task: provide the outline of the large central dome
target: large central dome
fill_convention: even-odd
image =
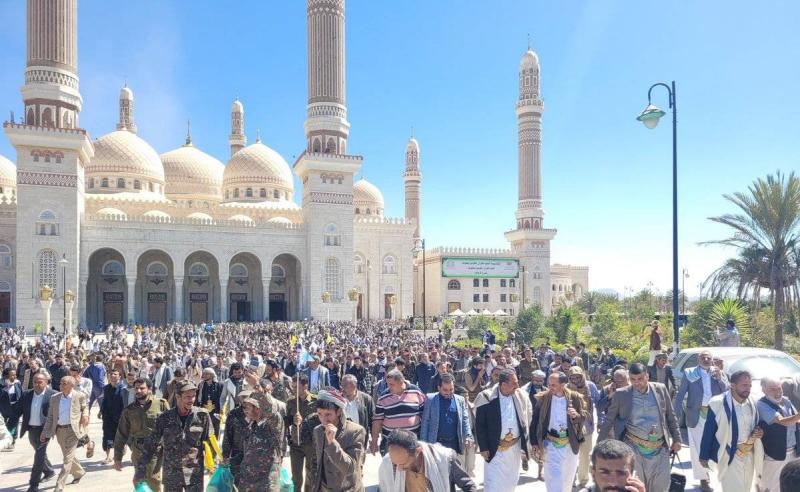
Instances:
[[[11,189],[16,187],[16,166],[8,159],[1,155],[0,156],[0,188],[7,188]]]
[[[160,158],[154,149],[146,142],[130,131],[124,130],[118,130],[97,139],[94,143],[94,156],[86,167],[86,177],[115,178],[124,177],[144,179],[162,185],[164,181],[164,170]]]
[[[293,176],[289,166],[280,154],[262,143],[259,141],[240,150],[233,155],[224,170],[223,181],[223,188],[225,192],[226,200],[233,201],[264,200],[290,200],[294,190]]]
[[[189,143],[179,148],[161,155],[166,179],[165,194],[170,198],[176,199],[189,198],[220,201],[222,197],[222,189],[224,166],[221,162]]]

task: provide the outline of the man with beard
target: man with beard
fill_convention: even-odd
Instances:
[[[120,380],[120,374],[117,369],[113,369],[108,372],[109,383],[103,387],[103,397],[99,399],[100,405],[100,411],[99,416],[103,421],[102,429],[103,427],[102,447],[106,454],[103,464],[109,464],[113,462],[111,454],[120,417],[125,405],[122,399]]]
[[[114,469],[122,472],[122,462],[126,444],[131,450],[131,457],[134,467],[138,466],[142,458],[144,440],[153,432],[158,416],[169,409],[169,405],[165,399],[156,397],[153,393],[153,382],[148,378],[136,378],[130,390],[134,392],[134,402],[127,406],[122,412],[114,441]],[[150,488],[156,491],[160,490],[161,484],[161,468],[163,456],[158,452],[147,462],[144,477]]]
[[[655,356],[655,364],[647,368],[649,380],[651,382],[657,382],[665,385],[670,395],[674,396],[677,388],[673,374],[672,367],[668,363],[668,359],[667,354],[662,352]]]
[[[366,380],[368,373],[368,369],[363,365],[362,360],[360,355],[355,354],[353,358],[353,365],[347,369],[346,374],[352,375],[356,378],[357,382],[358,390],[367,393],[367,389]]]
[[[584,440],[581,444],[579,452],[579,461],[577,475],[579,487],[585,487],[589,480],[590,456],[593,443],[593,434],[595,430],[594,413],[594,409],[599,399],[600,394],[599,391],[594,383],[586,379],[583,369],[577,366],[570,367],[568,375],[569,379],[568,389],[581,395],[588,415],[584,421]]]
[[[618,440],[608,439],[597,444],[592,452],[591,458],[592,466],[592,474],[594,485],[588,488],[583,489],[579,492],[646,492],[645,486],[634,474],[634,454],[630,447]]]
[[[243,364],[236,362],[230,365],[230,377],[222,383],[222,390],[219,401],[222,412],[228,412],[234,408],[237,404],[236,397],[242,389],[244,372]]]
[[[291,395],[292,381],[290,377],[284,374],[280,365],[277,361],[270,359],[266,361],[266,377],[272,385],[272,397],[284,403],[290,399]]]
[[[249,423],[245,430],[243,442],[243,457],[240,470],[241,479],[238,486],[239,492],[277,492],[280,487],[280,470],[282,455],[283,436],[284,432],[282,418],[274,411],[273,398],[256,386],[257,390],[241,402]]]
[[[47,368],[51,376],[51,386],[53,390],[60,391],[60,382],[62,377],[69,375],[67,366],[64,365],[64,355],[60,353],[55,355],[55,362]]]
[[[607,384],[601,391],[599,399],[596,406],[599,426],[602,426],[605,420],[606,414],[612,400],[613,396],[617,390],[629,386],[629,377],[627,369],[616,369],[613,373],[611,383]]]
[[[798,459],[800,448],[800,414],[787,398],[783,396],[783,391],[780,381],[771,377],[763,377],[760,382],[765,396],[758,401],[757,406],[760,427],[765,431],[762,440],[764,448],[765,458],[758,482],[758,489],[763,492],[780,492],[780,474],[785,465]]]
[[[728,388],[728,384],[720,375],[718,369],[713,366],[713,358],[710,351],[704,350],[698,356],[699,366],[685,369],[680,386],[673,402],[674,412],[679,423],[684,413],[684,398],[686,402],[686,423],[693,473],[696,480],[700,480],[701,492],[707,492],[711,491],[707,469],[700,464],[699,453],[710,401],[712,397],[724,393]]]
[[[241,403],[244,399],[249,398],[252,393],[250,390],[242,390],[239,395],[240,404],[230,411],[226,418],[226,425],[224,431],[224,438],[222,444],[222,451],[223,459],[227,460],[230,465],[231,472],[234,477],[237,487],[241,479],[240,470],[244,452],[244,438],[246,429],[249,424]]]
[[[220,406],[220,399],[222,390],[222,386],[217,380],[216,372],[211,368],[205,368],[201,374],[201,380],[198,386],[198,405],[207,410],[211,416],[215,434],[219,434],[221,409]]]
[[[299,492],[303,491],[303,474],[304,466],[308,467],[314,457],[314,451],[311,435],[301,432],[301,426],[308,417],[316,411],[316,401],[308,390],[309,382],[306,373],[301,373],[297,378],[297,393],[296,398],[290,399],[287,403],[285,425],[288,429],[289,447],[292,476],[295,490]]]
[[[33,389],[25,391],[14,409],[16,418],[21,416],[20,431],[20,439],[27,431],[30,444],[35,451],[33,465],[31,471],[28,492],[38,492],[39,482],[51,479],[55,474],[47,455],[48,441],[42,442],[40,438],[47,416],[51,397],[56,393],[48,384],[48,374],[44,369],[32,376]]]
[[[707,418],[704,425],[699,458],[702,466],[708,468],[710,460],[717,462],[717,475],[724,492],[750,491],[756,468],[760,469],[764,454],[761,439],[764,431],[758,426],[758,416],[755,399],[750,396],[752,377],[748,371],[741,370],[732,374],[730,379],[731,385],[729,390],[712,398],[709,403]]]

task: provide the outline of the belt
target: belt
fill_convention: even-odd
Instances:
[[[548,432],[546,439],[554,444],[557,448],[565,447],[569,442],[569,438],[565,437],[555,436]]]
[[[652,451],[656,450],[660,448],[664,445],[664,440],[663,436],[655,440],[645,439],[639,437],[634,434],[630,433],[626,433],[625,436],[628,439],[634,444],[641,447]]]
[[[517,438],[509,439],[511,440],[505,439],[501,440],[498,445],[498,450],[500,451],[504,451],[510,448],[519,442],[519,437],[515,437]]]
[[[57,428],[71,428],[72,426],[68,424],[69,425],[57,425]]]
[[[709,407],[706,405],[702,406],[701,405],[699,415],[705,419],[707,416]]]
[[[736,452],[736,456],[740,458],[744,458],[753,452],[754,444],[746,442],[737,444]]]

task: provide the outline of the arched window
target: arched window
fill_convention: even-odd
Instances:
[[[459,290],[461,289],[461,285],[459,281],[454,279],[448,282],[448,287],[447,285],[448,290]]]
[[[209,277],[209,272],[208,267],[203,263],[198,262],[191,265],[189,272],[189,277]]]
[[[136,190],[141,190],[141,182],[138,180],[134,180],[133,188]]]
[[[324,246],[341,246],[341,237],[338,231],[338,227],[334,224],[330,224],[325,227],[324,232]]]
[[[39,252],[38,257],[38,288],[40,289],[45,286],[55,289],[57,280],[57,254],[52,250],[46,249]]]
[[[29,125],[35,125],[35,117],[33,108],[29,108],[27,112],[26,120],[26,124]]]
[[[234,278],[246,278],[249,276],[247,267],[241,263],[237,263],[232,265],[230,269],[230,276]]]
[[[356,215],[360,214],[360,208],[357,207],[355,210],[355,214],[358,214]]]
[[[225,194],[225,198],[226,200],[229,199],[230,194],[228,189],[227,191],[226,189]]]
[[[358,274],[362,274],[364,271],[364,260],[362,256],[358,254],[354,255],[354,262],[353,260],[354,268],[354,273]]]
[[[262,198],[266,198],[267,196],[267,192],[265,188],[262,188],[261,187],[259,196]]]
[[[284,269],[281,265],[275,264],[273,264],[271,270],[273,279],[282,279],[286,277],[286,274]]]
[[[95,185],[95,181],[94,178],[90,178],[88,183],[88,187],[91,189],[93,189]]]
[[[126,187],[126,183],[124,179],[125,178],[118,178],[117,181],[117,188],[123,189]]]
[[[541,301],[542,296],[541,292],[541,288],[537,286],[538,287],[534,287],[533,292],[533,302],[536,304],[541,304],[542,300]]]
[[[124,267],[121,262],[115,260],[111,260],[106,262],[103,266],[101,271],[103,276],[120,276],[124,275]]]
[[[155,261],[157,262],[152,262],[147,266],[146,271],[146,275],[149,277],[167,277],[167,268],[165,264],[161,262]]]
[[[12,265],[12,252],[10,246],[4,244],[0,244],[0,267],[10,268]]]
[[[42,113],[42,122],[41,126],[48,127],[54,127],[52,110],[49,108],[45,108]]]
[[[273,191],[273,198],[275,199],[279,199],[280,197],[280,191],[276,189],[274,190]]]
[[[317,138],[318,139],[314,139],[312,150],[312,152],[317,153],[321,152],[321,143],[319,139]]]
[[[59,226],[56,215],[51,210],[44,210],[38,217],[36,229],[38,235],[42,235],[59,236]]]
[[[333,138],[329,138],[326,146],[325,153],[335,153],[336,149],[336,145],[334,140]]]
[[[253,196],[253,192],[252,188],[246,188],[245,195],[248,198],[252,198]]]
[[[234,198],[239,198],[239,190],[240,189],[236,188],[234,190]]]
[[[370,215],[371,214],[371,210],[372,209],[368,208],[366,210],[366,215]]]
[[[109,186],[109,182],[108,178],[102,178],[101,183],[101,187],[104,188],[108,188]]]
[[[396,267],[396,262],[395,257],[391,255],[387,255],[383,260],[383,265],[382,270],[384,274],[397,274]]]
[[[338,300],[341,298],[340,287],[339,288],[341,282],[340,267],[339,261],[333,257],[327,257],[324,268],[324,290],[330,293],[333,300]]]

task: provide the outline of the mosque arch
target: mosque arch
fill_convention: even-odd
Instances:
[[[219,321],[223,319],[223,315],[220,302],[222,296],[219,277],[219,264],[217,258],[212,254],[206,251],[195,251],[187,256],[184,262],[184,275],[183,288],[184,292],[182,298],[184,319],[193,324],[203,324],[214,321]]]
[[[135,320],[146,324],[161,325],[181,319],[175,314],[176,304],[174,269],[174,264],[172,258],[162,250],[146,250],[137,258],[136,267],[135,298],[136,306],[134,315]]]
[[[128,286],[126,274],[126,261],[122,253],[114,248],[104,247],[96,250],[89,256],[88,269],[89,273],[86,286],[85,302],[86,308],[86,323],[88,327],[105,329],[109,324],[123,324],[136,320],[130,318],[129,305],[133,306],[132,292],[128,292]]]
[[[233,321],[250,321],[264,319],[264,312],[263,308],[264,302],[261,262],[255,253],[241,252],[232,257],[229,264],[229,278],[227,282],[227,292],[226,297],[228,320]]]
[[[290,253],[283,253],[275,256],[271,263],[271,275],[268,294],[268,304],[266,313],[269,320],[297,320],[302,318],[302,268],[300,260],[294,255]]]

